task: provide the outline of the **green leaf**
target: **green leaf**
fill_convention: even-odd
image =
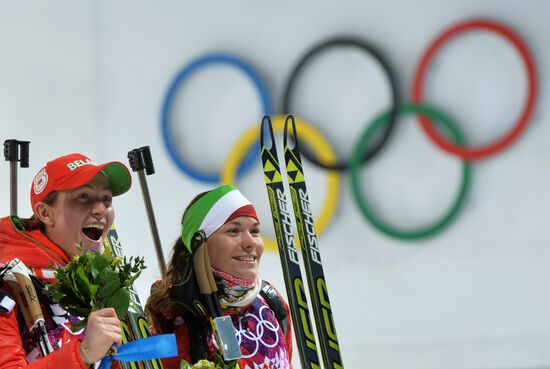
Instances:
[[[76,279],[76,273],[72,273],[70,274],[69,275],[69,281],[65,283],[65,287],[69,290],[73,292],[75,296],[83,302],[85,303],[89,301],[82,293],[79,288]]]
[[[141,271],[140,271],[132,277],[128,279],[124,282],[124,286],[126,287],[130,287],[137,278],[141,275]]]
[[[97,279],[99,275],[103,270],[109,266],[109,262],[102,257],[97,257],[92,261],[91,268],[91,273],[93,280]]]
[[[118,289],[116,293],[114,294],[108,299],[106,307],[113,307],[115,310],[119,319],[124,319],[128,312],[130,301],[130,297],[129,293],[127,289]]]
[[[88,302],[93,300],[98,289],[98,286],[91,284],[85,272],[84,266],[80,265],[76,270],[75,279],[78,289],[83,296]]]
[[[103,253],[101,255],[104,260],[107,261],[108,264],[110,264],[113,258],[112,250],[111,247],[105,245]]]
[[[105,268],[100,274],[98,278],[99,285],[100,287],[97,294],[97,303],[101,306],[97,308],[106,307],[107,299],[111,296],[119,290],[120,290],[121,286],[116,274],[109,268]]]
[[[61,300],[66,296],[66,294],[59,290],[52,289],[48,289],[49,292],[50,290],[50,295],[53,301],[57,303]]]
[[[180,363],[180,369],[189,369],[191,368],[191,364],[184,359],[182,359]]]

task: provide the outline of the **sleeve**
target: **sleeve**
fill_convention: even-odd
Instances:
[[[26,360],[26,354],[23,348],[17,320],[17,306],[10,314],[0,314],[0,369],[18,369],[22,368],[37,369],[55,369],[59,368],[70,369],[89,369],[82,360],[80,356],[80,340],[75,340],[65,345],[47,356],[36,361],[29,365]]]
[[[276,292],[280,299],[283,305],[283,307],[287,314],[287,327],[285,335],[285,339],[287,346],[287,350],[289,358],[289,362],[290,366],[289,369],[293,369],[292,359],[293,357],[293,339],[292,322],[290,308],[287,302],[278,290],[270,283],[266,281]]]
[[[190,354],[190,335],[186,325],[181,325],[176,328],[174,332],[176,334],[176,338],[178,349],[178,356],[161,359],[164,368],[180,368],[180,364],[182,359],[186,360],[189,363],[191,359]]]
[[[284,307],[288,314],[287,324],[287,328],[285,338],[287,345],[287,350],[289,358],[289,362],[290,366],[289,369],[293,369],[293,363],[292,365],[293,357],[293,339],[292,322],[289,305],[288,304],[281,296],[281,300],[283,301]]]

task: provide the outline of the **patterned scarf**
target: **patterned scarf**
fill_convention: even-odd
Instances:
[[[213,273],[222,283],[224,291],[224,296],[219,299],[223,309],[230,308],[236,308],[245,306],[251,303],[256,297],[260,291],[261,287],[261,277],[259,276],[255,279],[251,279],[241,278],[219,270],[212,268]]]

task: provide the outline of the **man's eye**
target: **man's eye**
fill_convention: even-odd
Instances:
[[[89,194],[85,193],[81,193],[78,198],[82,200],[89,200],[90,198]]]

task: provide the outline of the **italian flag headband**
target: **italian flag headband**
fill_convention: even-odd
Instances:
[[[191,240],[194,234],[200,230],[204,231],[207,238],[228,221],[238,216],[249,216],[258,220],[258,217],[252,205],[236,187],[232,185],[222,185],[208,192],[193,204],[189,208],[182,221],[182,240],[187,248],[191,253]]]

